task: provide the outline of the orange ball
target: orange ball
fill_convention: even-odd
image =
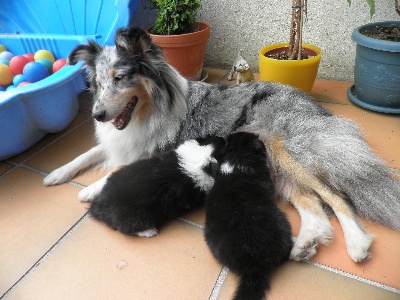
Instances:
[[[6,86],[10,84],[13,80],[14,75],[10,67],[4,64],[0,64],[0,85]]]

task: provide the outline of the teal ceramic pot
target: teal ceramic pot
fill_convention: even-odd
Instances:
[[[371,29],[377,26],[395,24],[400,26],[400,22],[381,22],[373,23],[361,26],[355,29],[352,34],[352,39],[357,45],[354,72],[354,85],[349,88],[347,92],[349,98],[353,103],[370,110],[386,113],[400,114],[400,42],[396,42],[373,39],[365,36],[359,32],[365,29]]]

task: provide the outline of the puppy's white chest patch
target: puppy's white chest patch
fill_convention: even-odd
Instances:
[[[178,156],[178,161],[179,165],[184,173],[190,177],[195,183],[195,185],[204,191],[209,191],[212,187],[214,183],[214,179],[208,174],[203,171],[203,168],[210,163],[215,160],[211,155],[214,149],[212,145],[208,145],[204,146],[199,145],[197,141],[193,140],[190,140],[185,142],[175,150]]]
[[[230,162],[226,162],[221,165],[220,169],[223,174],[231,174],[233,171],[234,170],[234,166],[229,163]]]

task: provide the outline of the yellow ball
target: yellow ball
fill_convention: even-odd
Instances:
[[[0,53],[6,51],[7,50],[4,46],[0,44]]]
[[[46,50],[39,50],[35,53],[34,58],[35,62],[36,61],[42,58],[43,58],[50,60],[53,64],[55,60],[55,59],[53,55],[50,51]]]
[[[4,64],[0,64],[0,85],[6,86],[10,84],[13,80],[14,75],[11,70],[10,67]]]

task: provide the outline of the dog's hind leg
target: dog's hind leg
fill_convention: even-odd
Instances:
[[[72,161],[61,167],[53,171],[47,176],[44,179],[44,185],[48,186],[53,185],[61,184],[67,182],[77,175],[80,172],[94,165],[102,163],[105,159],[105,155],[101,146],[97,145],[88,151],[79,156]]]
[[[275,172],[282,174],[289,181],[294,185],[290,197],[291,201],[299,212],[302,219],[300,232],[299,236],[295,242],[295,247],[291,256],[295,259],[301,259],[301,256],[310,257],[315,254],[314,239],[313,234],[318,238],[317,231],[311,229],[318,223],[321,228],[326,222],[327,218],[319,202],[317,195],[333,209],[341,225],[345,238],[347,251],[352,260],[356,262],[362,261],[368,258],[369,254],[368,250],[372,241],[372,236],[365,233],[353,211],[346,201],[339,195],[334,192],[320,180],[301,165],[286,151],[282,138],[276,137],[269,140],[267,146],[269,156]],[[301,248],[309,250],[302,253]]]
[[[305,260],[310,258],[316,254],[316,248],[318,244],[327,244],[332,235],[332,227],[328,218],[318,198],[315,194],[303,190],[298,186],[293,187],[290,199],[292,203],[298,211],[301,218],[301,225],[299,234],[294,241],[294,246],[290,254],[290,258],[297,261]]]
[[[373,236],[370,234],[365,233],[364,229],[349,204],[341,197],[330,190],[330,189],[322,187],[323,188],[315,187],[316,192],[320,195],[324,202],[326,202],[333,210],[340,223],[341,227],[343,231],[348,254],[354,262],[360,262],[368,259],[370,255],[368,250],[372,242]]]

